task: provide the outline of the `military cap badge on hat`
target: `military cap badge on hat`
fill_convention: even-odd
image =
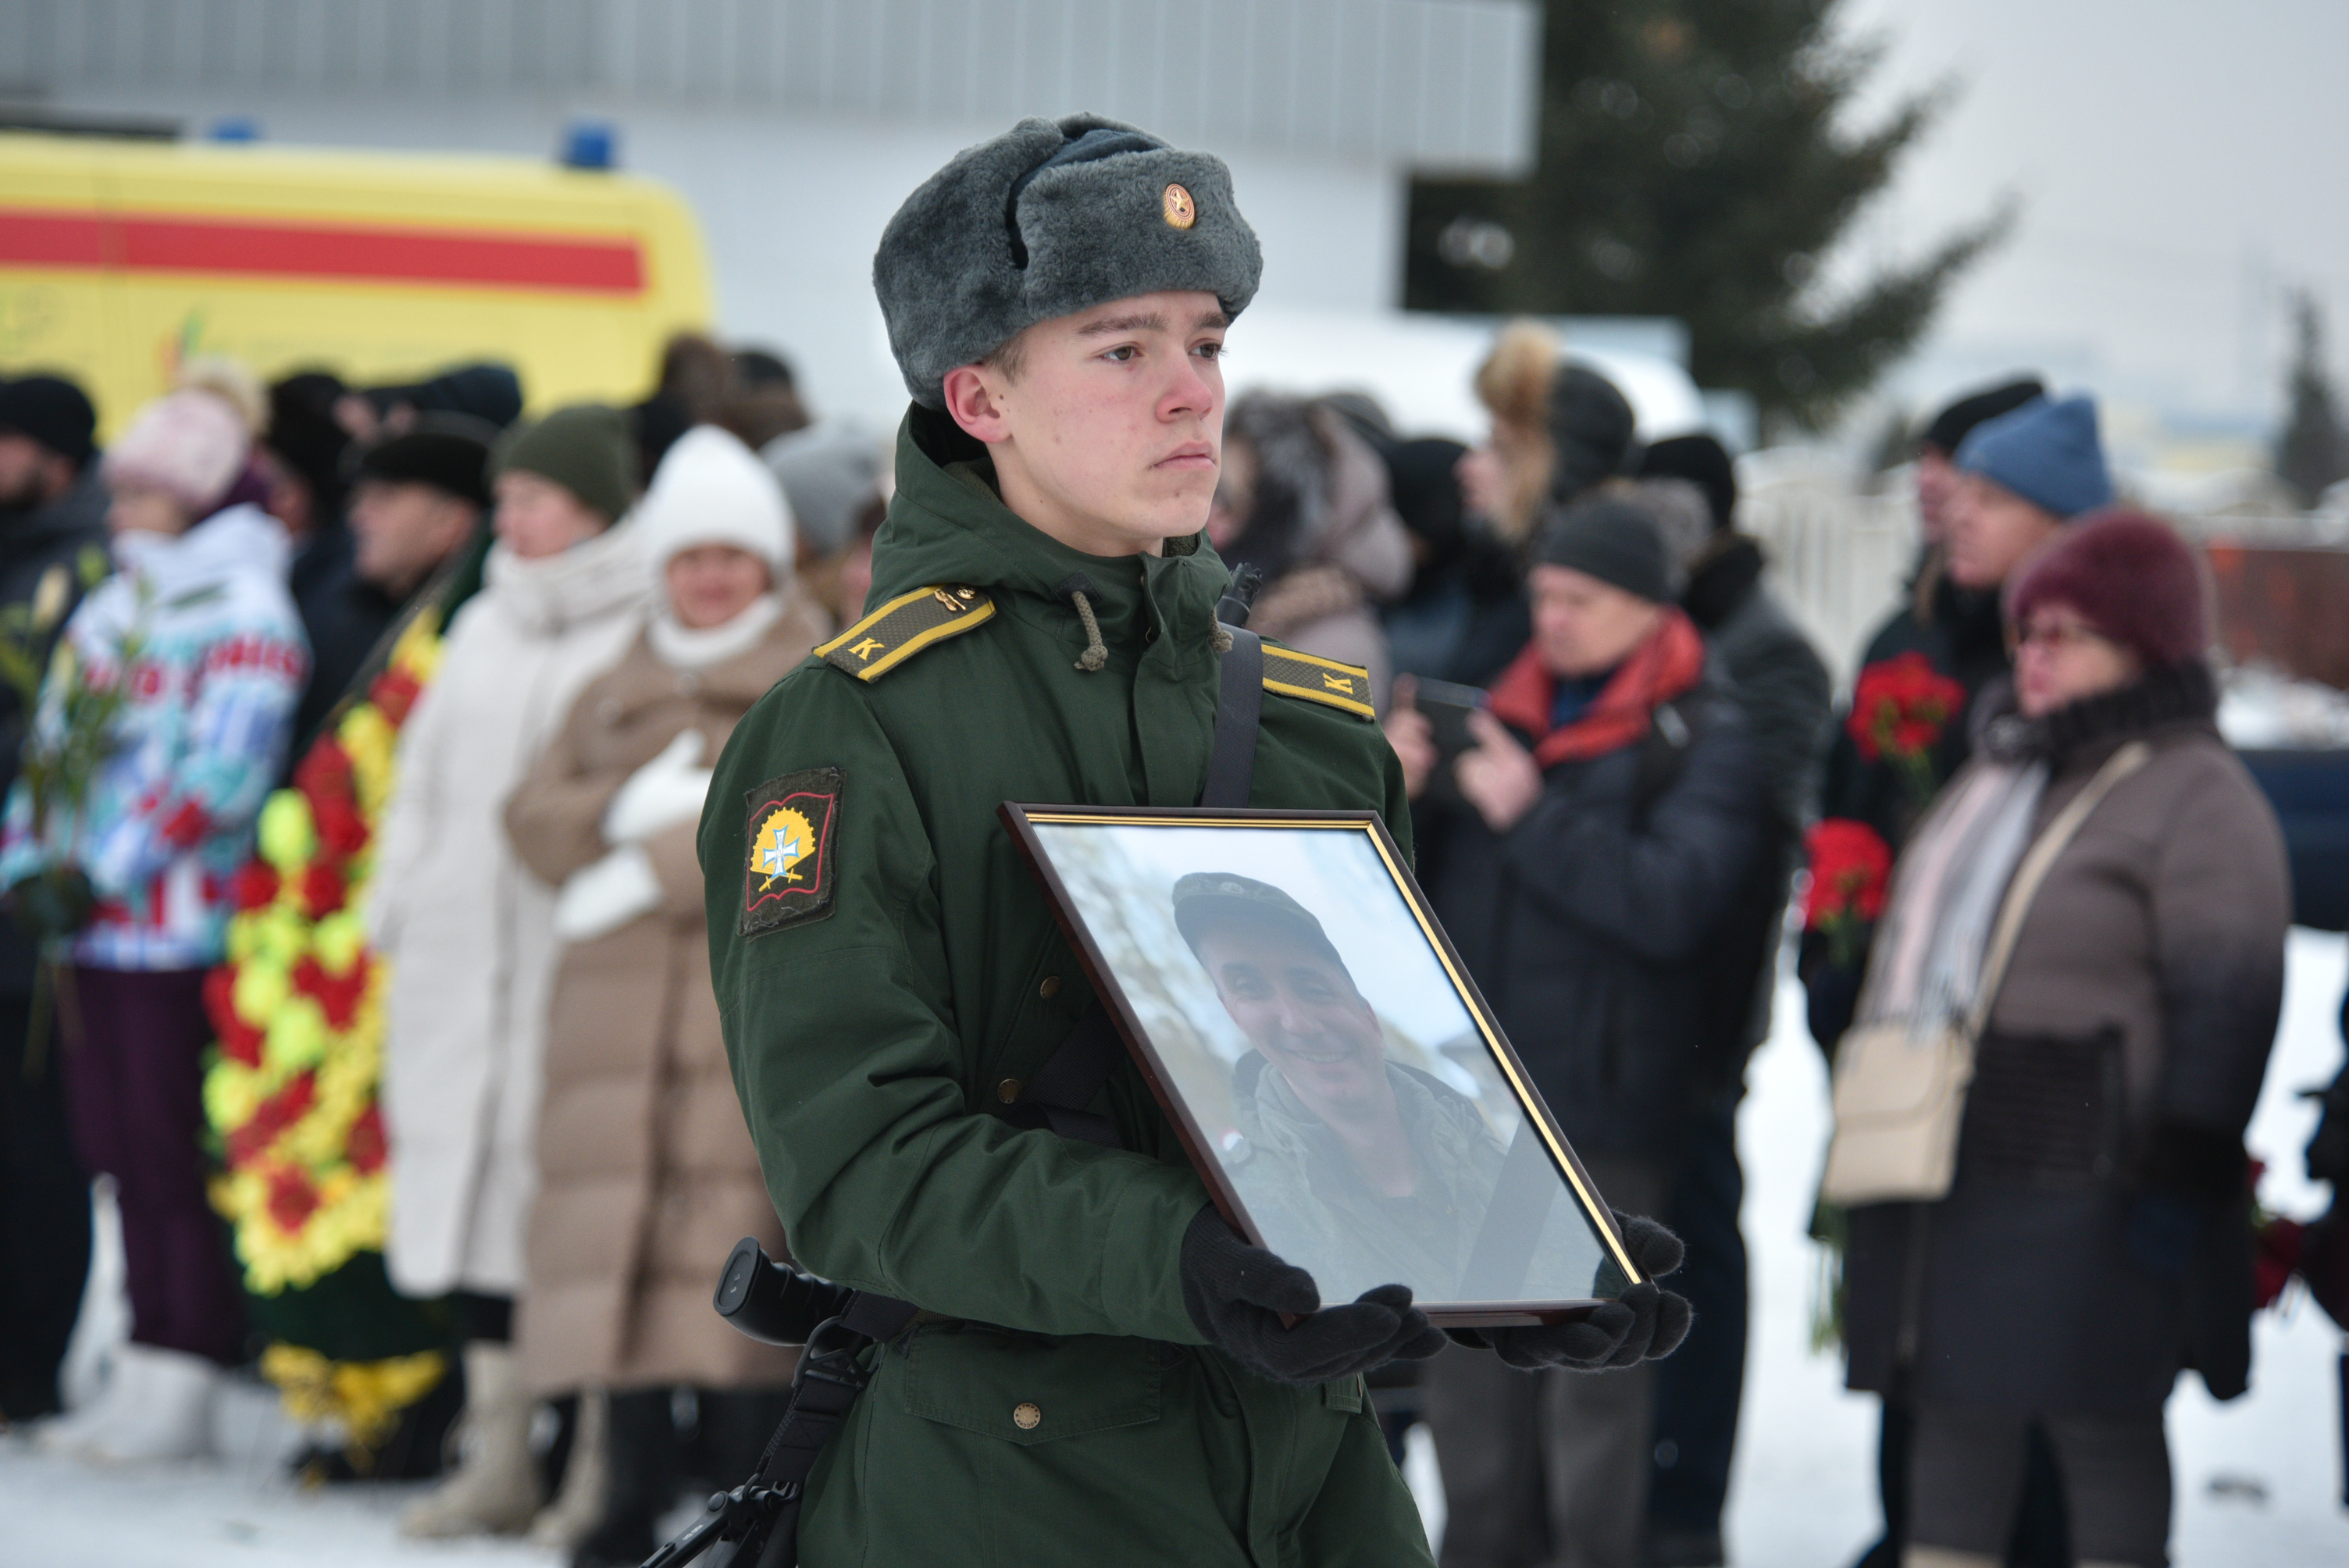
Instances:
[[[1237,209],[1227,167],[1211,154],[1176,150],[1129,126],[1087,114],[1059,119],[1026,119],[1002,136],[963,151],[914,192],[888,222],[874,259],[874,280],[893,349],[911,395],[926,407],[942,407],[946,373],[985,357],[1029,326],[1122,298],[1161,291],[1200,291],[1215,294],[1227,315],[1237,315],[1254,296],[1262,269],[1257,235]]]

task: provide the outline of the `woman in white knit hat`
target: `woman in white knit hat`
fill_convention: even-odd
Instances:
[[[713,762],[742,712],[833,630],[793,579],[793,522],[774,475],[730,433],[700,426],[670,448],[635,522],[657,580],[651,622],[616,665],[585,687],[552,745],[509,799],[505,823],[523,863],[559,892],[556,931],[567,944],[552,995],[538,1140],[539,1186],[530,1222],[516,1341],[523,1380],[542,1394],[608,1389],[608,1480],[600,1490],[578,1469],[547,1534],[565,1536],[592,1522],[574,1561],[636,1563],[651,1552],[653,1522],[671,1505],[683,1471],[670,1396],[678,1385],[697,1389],[703,1451],[721,1485],[750,1469],[776,1418],[792,1361],[729,1329],[709,1307],[714,1268],[735,1239],[754,1233],[774,1250],[782,1239],[733,1089],[709,973],[696,830]],[[580,1506],[597,1489],[602,1509]]]

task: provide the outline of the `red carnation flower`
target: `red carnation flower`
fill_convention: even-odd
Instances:
[[[1806,844],[1810,864],[1810,880],[1804,904],[1806,928],[1828,934],[1838,965],[1848,965],[1855,957],[1859,928],[1881,917],[1892,863],[1891,851],[1878,833],[1864,822],[1847,819],[1828,819],[1815,825],[1806,835]]]
[[[262,1060],[264,1032],[244,1021],[234,1010],[233,997],[236,972],[233,965],[222,965],[207,971],[202,985],[202,998],[208,1018],[212,1023],[221,1049],[225,1056],[246,1066],[257,1068]]]
[[[347,1138],[346,1152],[350,1164],[363,1175],[371,1175],[383,1168],[388,1159],[388,1140],[379,1104],[371,1099],[367,1107],[354,1121]]]
[[[289,1166],[279,1166],[269,1173],[267,1204],[271,1217],[280,1229],[290,1233],[300,1229],[319,1206],[320,1199],[316,1186],[304,1172]]]
[[[409,670],[396,668],[385,670],[368,687],[368,699],[395,729],[404,724],[422,689],[422,683]]]
[[[243,1167],[264,1153],[285,1131],[305,1116],[316,1101],[316,1082],[314,1073],[303,1072],[277,1092],[264,1099],[245,1124],[231,1132],[226,1140],[227,1161],[232,1167]]]
[[[1912,807],[1921,810],[1937,787],[1932,756],[1951,719],[1961,711],[1967,697],[1963,685],[1936,671],[1924,654],[1913,651],[1866,666],[1858,676],[1846,727],[1863,759],[1890,761],[1907,780]]]
[[[371,835],[367,825],[351,799],[331,796],[323,800],[313,799],[313,816],[323,859],[337,863],[357,854],[366,847]]]
[[[312,921],[321,919],[343,908],[347,899],[347,884],[342,873],[329,863],[318,862],[307,867],[301,874],[299,888],[304,912]]]
[[[347,975],[338,978],[328,972],[314,955],[305,955],[295,963],[290,979],[295,991],[316,999],[330,1026],[338,1030],[350,1028],[367,988],[370,968],[364,952]]]
[[[261,909],[274,902],[279,892],[281,880],[277,872],[264,861],[256,858],[243,866],[236,872],[232,883],[232,896],[235,908],[242,913]]]
[[[352,761],[338,741],[329,735],[316,742],[296,768],[294,779],[295,786],[310,798],[315,812],[326,799],[354,799],[356,791]]]

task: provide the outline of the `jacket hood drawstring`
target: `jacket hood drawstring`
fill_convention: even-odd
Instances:
[[[1091,673],[1099,671],[1107,663],[1107,650],[1088,596],[1099,592],[1087,575],[1074,573],[1056,586],[1054,595],[1071,598],[1083,626],[1088,645],[1073,666],[1081,672]]]
[[[1088,595],[1098,592],[1089,578],[1077,573],[1056,586],[1054,594],[1071,599],[1086,632],[1087,646],[1073,666],[1083,673],[1093,673],[1103,667],[1107,659],[1107,650]],[[1211,614],[1210,645],[1218,655],[1229,652],[1234,643],[1229,628]]]

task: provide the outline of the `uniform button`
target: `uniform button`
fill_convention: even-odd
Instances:
[[[1033,1403],[1023,1401],[1016,1406],[1012,1413],[1013,1423],[1022,1430],[1032,1430],[1040,1425],[1042,1418],[1040,1407]]]
[[[1018,1101],[1023,1087],[1019,1079],[1008,1078],[997,1085],[996,1095],[999,1101],[1007,1105]]]
[[[1062,979],[1057,975],[1049,975],[1041,981],[1039,990],[1040,996],[1048,1000],[1057,996],[1062,988]]]
[[[1145,629],[1145,643],[1154,643],[1157,635],[1156,627],[1153,626]]]

